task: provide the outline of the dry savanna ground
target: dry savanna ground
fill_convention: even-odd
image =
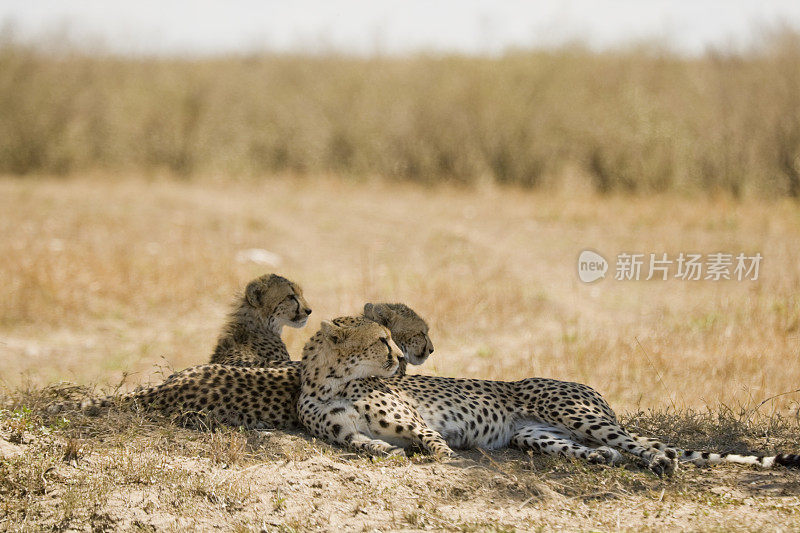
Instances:
[[[78,179],[1,179],[0,184],[0,349],[4,387],[0,431],[0,530],[59,529],[376,529],[521,530],[563,528],[572,530],[709,529],[792,530],[800,528],[800,474],[781,470],[762,472],[746,468],[683,469],[669,481],[635,469],[599,467],[514,452],[470,452],[451,465],[418,458],[371,461],[309,439],[300,432],[189,431],[141,414],[112,413],[98,418],[45,416],[41,408],[56,395],[70,390],[42,388],[62,379],[101,393],[161,379],[160,374],[206,361],[234,291],[256,275],[275,270],[302,284],[314,311],[307,329],[286,331],[287,344],[294,357],[322,318],[357,312],[366,300],[405,301],[429,321],[436,351],[421,373],[501,379],[541,376],[585,382],[600,390],[629,425],[687,446],[743,451],[797,449],[800,366],[800,211],[792,201],[693,199],[677,196],[632,197],[533,192],[480,185],[472,189],[307,177],[234,182],[121,179],[100,175]],[[576,277],[577,254],[588,247],[612,259],[619,253],[760,252],[764,257],[758,281],[602,281],[586,286]],[[276,266],[254,263],[239,252],[254,248],[269,250]]]

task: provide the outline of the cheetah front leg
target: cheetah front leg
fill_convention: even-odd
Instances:
[[[426,452],[438,459],[446,459],[455,455],[440,434],[426,427],[414,427],[406,431],[395,432],[393,436],[408,440],[422,448]],[[352,449],[372,455],[400,455],[406,451],[378,438],[373,438],[358,431],[353,431],[345,434],[341,438],[342,444],[346,445]],[[336,442],[339,438],[331,439]]]
[[[379,439],[374,439],[362,433],[354,431],[344,436],[339,444],[341,444],[357,452],[373,456],[403,455],[405,452],[403,448],[394,446],[389,443]]]
[[[425,452],[439,459],[446,459],[455,455],[454,453],[440,433],[430,428],[412,408],[408,407],[402,410],[398,409],[386,412],[376,417],[371,417],[367,413],[365,417],[369,422],[369,429],[374,435],[391,440],[400,440],[418,446]]]
[[[322,438],[331,443],[340,445],[360,453],[375,456],[402,454],[404,450],[385,441],[371,437],[368,433],[368,428],[361,423],[362,419],[357,409],[350,405],[339,404],[335,405],[319,403],[307,399],[299,404],[299,414],[306,428],[315,436]]]
[[[418,443],[427,452],[438,459],[447,459],[453,457],[455,454],[441,434],[425,425],[417,423],[412,423],[409,427],[409,436],[412,441]]]
[[[679,463],[681,457],[685,452],[682,450],[673,446],[668,445],[661,441],[647,437],[642,436],[631,432],[627,433],[638,443],[644,447],[663,453],[669,457],[675,457],[679,458]]]
[[[591,448],[573,440],[570,435],[558,428],[544,424],[530,423],[517,430],[512,436],[510,443],[513,446],[522,450],[530,450],[549,455],[558,455],[585,460],[594,464],[613,464],[621,460],[621,454],[615,450],[607,447]]]

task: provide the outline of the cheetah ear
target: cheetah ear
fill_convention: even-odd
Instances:
[[[262,299],[264,294],[263,288],[259,285],[258,280],[254,280],[247,285],[245,292],[247,302],[252,306],[257,308],[261,307],[262,303]]]
[[[366,303],[364,306],[363,313],[365,317],[369,319],[374,321],[376,319],[372,318],[375,316],[374,311],[375,306],[371,303]]]
[[[390,327],[397,317],[397,313],[392,310],[387,304],[377,304],[367,303],[364,307],[364,316],[369,319],[386,327]]]
[[[338,326],[329,321],[325,320],[321,323],[320,330],[324,336],[331,340],[334,344],[338,344],[342,342],[346,339],[347,335],[346,329]]]

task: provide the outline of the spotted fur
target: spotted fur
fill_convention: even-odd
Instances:
[[[531,378],[512,382],[425,376],[396,376],[381,380],[388,388],[407,399],[408,404],[420,414],[430,429],[440,433],[452,448],[477,448],[495,449],[509,446],[550,455],[561,455],[595,463],[614,464],[622,458],[620,450],[637,456],[657,475],[672,474],[676,460],[661,451],[640,445],[617,421],[614,413],[602,397],[592,388],[582,384],[543,378]]]
[[[201,427],[218,423],[255,429],[282,427],[296,427],[298,423],[295,413],[298,389],[299,374],[294,367],[285,367],[286,363],[276,362],[276,367],[267,368],[253,367],[241,367],[217,364],[204,364],[175,373],[162,384],[137,390],[126,394],[82,401],[77,407],[88,415],[97,415],[103,408],[139,409],[161,413],[175,418],[178,423],[188,426]]]

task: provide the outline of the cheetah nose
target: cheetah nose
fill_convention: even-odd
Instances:
[[[429,354],[432,354],[434,351],[434,347],[431,345],[429,349]]]
[[[312,309],[308,308],[306,310],[305,308],[305,312],[308,316],[309,315],[312,313]]]

